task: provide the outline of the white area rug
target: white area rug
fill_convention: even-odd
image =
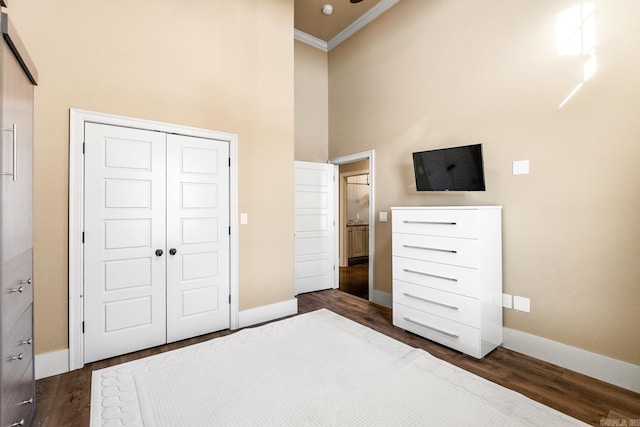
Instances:
[[[424,351],[413,348],[326,310],[319,310],[180,349],[96,371],[92,378],[91,426],[302,426],[306,425],[383,426],[518,426],[584,425],[583,423],[516,393],[438,359]]]

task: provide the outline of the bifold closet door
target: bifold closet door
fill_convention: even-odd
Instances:
[[[171,342],[223,329],[229,328],[229,147],[227,142],[171,134],[167,136],[167,329],[167,341]]]
[[[84,277],[85,363],[166,343],[166,288],[165,219],[166,137],[164,133],[88,123],[85,128],[85,220],[84,243]]]

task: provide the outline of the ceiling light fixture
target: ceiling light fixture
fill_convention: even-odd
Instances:
[[[325,15],[331,15],[333,11],[333,6],[330,4],[325,4],[322,8],[322,13]]]

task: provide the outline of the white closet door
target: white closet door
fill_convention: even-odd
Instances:
[[[332,288],[336,287],[335,273],[335,246],[334,242],[335,230],[335,183],[334,179],[337,166],[329,164],[295,161],[295,290],[296,294]]]
[[[229,151],[228,142],[177,135],[167,135],[167,247],[168,251],[167,266],[167,338],[170,342],[223,329],[229,327]]]
[[[85,363],[162,344],[166,342],[165,293],[166,274],[165,231],[165,134],[107,125],[85,124],[85,231],[84,257]]]

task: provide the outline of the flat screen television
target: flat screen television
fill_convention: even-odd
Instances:
[[[413,160],[417,191],[485,191],[482,150],[482,144],[475,144],[466,146],[454,147],[413,153]]]

